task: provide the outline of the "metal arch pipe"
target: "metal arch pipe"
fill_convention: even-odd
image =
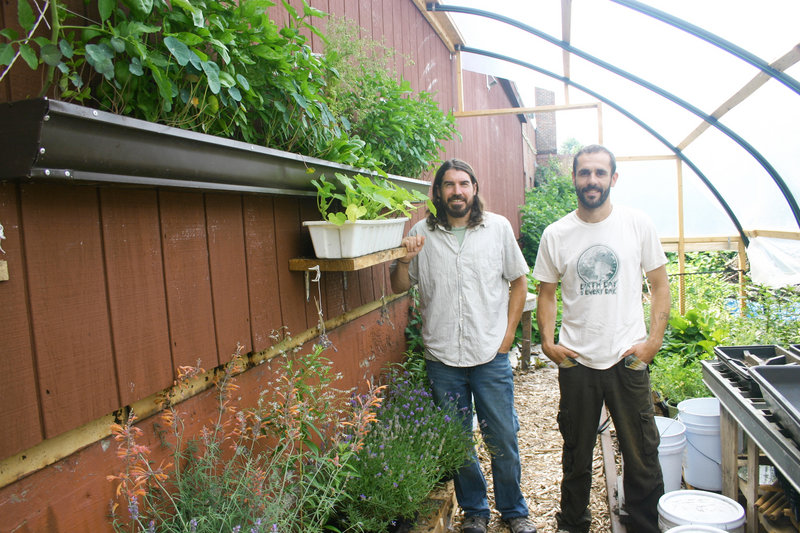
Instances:
[[[745,246],[749,246],[749,239],[745,233],[739,221],[726,201],[708,179],[693,162],[677,147],[673,145],[664,137],[646,123],[618,104],[606,97],[570,79],[524,61],[485,50],[458,45],[456,49],[463,52],[472,53],[510,62],[535,71],[568,84],[588,94],[610,106],[634,122],[656,138],[692,169],[717,200],[734,225]]]
[[[692,104],[652,83],[596,57],[548,34],[516,20],[491,12],[460,6],[428,3],[426,8],[431,11],[445,11],[476,15],[506,23],[543,39],[559,47],[609,71],[637,84],[671,101],[697,116],[719,130],[735,142],[756,160],[767,172],[778,187],[787,202],[796,222],[800,228],[800,209],[790,189],[780,175],[763,155],[734,131],[720,123],[715,117],[707,114]],[[502,56],[507,60],[512,60],[507,56]],[[569,79],[556,75],[560,79]]]
[[[746,50],[719,36],[689,22],[665,12],[644,4],[635,0],[610,0],[614,2],[671,25],[705,41],[727,52],[748,63],[777,80],[796,93],[800,95],[800,82],[787,74],[772,67],[764,60]]]

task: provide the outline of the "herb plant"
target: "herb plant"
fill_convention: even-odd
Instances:
[[[371,178],[361,175],[351,177],[336,172],[335,177],[339,184],[339,190],[335,183],[322,176],[312,182],[317,189],[317,205],[323,219],[342,226],[347,221],[384,219],[397,215],[407,216],[418,207],[414,203],[426,202],[428,209],[435,213],[435,208],[431,200],[421,192],[405,189],[383,178]]]
[[[429,390],[405,372],[394,372],[386,390],[386,395],[376,414],[377,420],[371,427],[353,464],[356,475],[350,479],[346,489],[352,497],[344,506],[348,523],[360,523],[368,531],[384,531],[393,519],[412,518],[421,511],[427,496],[442,479],[452,474],[465,463],[472,452],[474,444],[472,436],[463,426],[460,415],[451,407],[436,405]]]

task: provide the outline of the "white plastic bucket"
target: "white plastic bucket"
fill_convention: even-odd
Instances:
[[[659,500],[658,507],[658,521],[659,527],[662,532],[670,531],[677,526],[709,526],[718,530],[740,533],[745,533],[745,513],[743,507],[737,502],[719,494],[697,490],[679,490],[664,494]],[[708,531],[696,528],[677,531]]]
[[[710,526],[698,525],[684,525],[682,526],[678,526],[670,529],[665,533],[725,533],[725,530]]]
[[[687,450],[684,466],[684,478],[689,486],[712,491],[720,491],[722,487],[719,400],[715,398],[695,398],[682,401],[678,405],[678,420],[685,425],[687,444]]]
[[[654,416],[660,437],[660,443],[658,447],[658,454],[662,472],[665,492],[669,492],[681,489],[683,457],[686,447],[685,425],[679,421],[671,418]]]

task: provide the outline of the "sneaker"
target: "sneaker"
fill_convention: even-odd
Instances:
[[[536,533],[537,529],[529,519],[528,517],[516,517],[510,519],[506,521],[512,533]]]
[[[466,518],[462,525],[462,533],[486,533],[488,526],[488,518],[483,516],[475,515]]]

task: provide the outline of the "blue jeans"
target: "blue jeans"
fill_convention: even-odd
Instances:
[[[521,473],[517,437],[519,423],[514,406],[514,391],[513,376],[507,353],[498,353],[491,362],[472,367],[452,367],[436,361],[426,360],[428,376],[431,382],[434,399],[439,403],[453,401],[461,414],[465,431],[472,431],[474,403],[483,437],[491,456],[491,465],[496,507],[504,520],[528,515],[528,508],[520,488]],[[457,499],[466,517],[478,515],[486,517],[490,516],[487,497],[487,485],[474,451],[472,457],[459,471],[454,478]]]

